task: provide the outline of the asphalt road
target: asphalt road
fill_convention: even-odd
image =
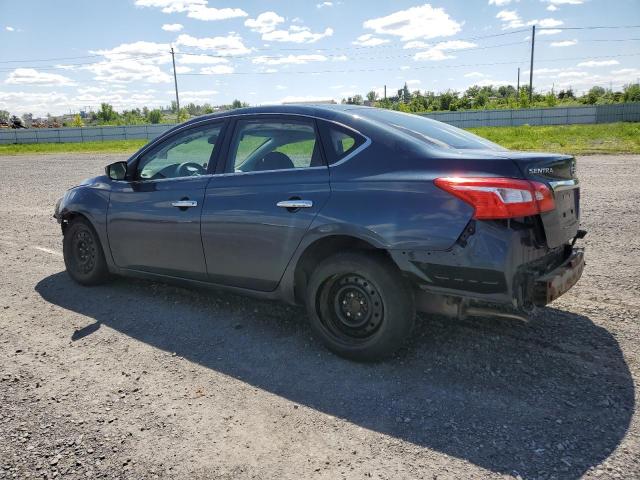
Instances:
[[[524,478],[640,478],[640,418],[636,407],[640,377],[640,209],[638,156],[598,156],[579,158],[583,227],[587,229],[587,268],[576,288],[525,323],[502,319],[451,320],[421,317],[415,338],[393,360],[373,365],[350,363],[331,354],[312,338],[303,310],[224,293],[188,290],[144,281],[117,279],[104,287],[84,288],[73,284],[64,272],[59,227],[51,217],[54,202],[64,190],[121,157],[102,155],[38,155],[0,158],[0,478],[305,478],[491,478],[517,476]]]

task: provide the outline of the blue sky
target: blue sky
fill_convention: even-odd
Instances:
[[[168,105],[174,97],[170,45],[178,52],[176,56],[181,102],[224,104],[236,98],[255,104],[318,99],[337,99],[372,90],[393,92],[407,82],[412,90],[463,90],[472,84],[515,84],[518,65],[522,70],[523,82],[528,80],[531,24],[541,28],[536,36],[535,88],[544,91],[570,87],[579,92],[595,84],[617,88],[640,78],[640,28],[570,30],[566,27],[621,26],[640,25],[640,0],[473,0],[376,2],[355,0],[330,1],[150,0],[0,0],[0,108],[16,113],[61,114],[109,101],[119,110],[132,107]]]

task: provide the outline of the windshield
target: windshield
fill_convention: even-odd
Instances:
[[[453,126],[417,115],[382,109],[361,109],[362,116],[382,123],[438,147],[456,149],[485,149],[505,151],[503,147],[471,133]]]

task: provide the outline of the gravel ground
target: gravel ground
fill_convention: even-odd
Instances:
[[[215,292],[194,291],[143,281],[119,279],[103,287],[85,288],[73,284],[64,272],[59,227],[51,217],[53,204],[65,189],[121,157],[112,155],[45,155],[0,157],[0,451],[0,478],[241,478],[385,478],[623,478],[640,477],[640,417],[636,412],[640,374],[640,225],[638,156],[596,156],[579,158],[579,173],[583,182],[583,225],[587,230],[588,266],[582,279],[571,292],[538,313],[527,323],[502,319],[447,320],[443,318],[421,318],[415,338],[393,360],[373,365],[354,364],[330,354],[312,338],[302,309]]]

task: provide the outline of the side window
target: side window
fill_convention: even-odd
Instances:
[[[325,150],[327,153],[329,164],[335,163],[343,158],[365,142],[364,138],[355,132],[331,123],[323,122],[322,131],[324,139]]]
[[[238,121],[229,152],[230,161],[227,165],[227,172],[249,172],[301,168],[306,168],[324,165],[319,143],[317,137],[314,122],[310,120],[268,120],[242,120]]]
[[[223,125],[217,124],[193,128],[171,137],[143,155],[138,162],[136,180],[153,180],[203,175],[207,173],[207,169]]]

